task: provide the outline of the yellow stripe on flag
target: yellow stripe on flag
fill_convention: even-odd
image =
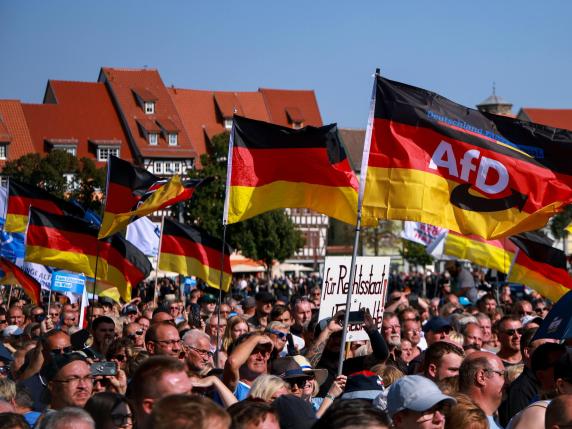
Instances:
[[[514,254],[496,246],[483,242],[472,239],[468,237],[451,234],[447,234],[444,245],[444,253],[451,256],[454,256],[460,259],[467,259],[479,265],[499,271],[504,273],[508,273]]]
[[[96,255],[87,255],[76,252],[69,252],[38,246],[26,246],[26,253],[25,260],[78,273],[82,273],[87,276],[94,277],[95,271],[96,259]],[[97,266],[98,274],[98,278],[104,278],[107,274],[108,268],[105,259],[100,257]]]
[[[570,291],[570,290],[559,283],[551,280],[545,277],[540,273],[529,269],[521,265],[515,264],[512,269],[510,275],[507,279],[508,282],[521,283],[538,292],[538,293],[554,302],[558,301],[563,295]]]
[[[220,282],[220,270],[209,267],[204,265],[194,258],[168,253],[161,253],[160,257],[159,268],[166,271],[175,272],[187,276],[193,275],[200,278],[210,286],[218,289]],[[225,292],[229,290],[232,277],[229,273],[223,273],[222,287]]]

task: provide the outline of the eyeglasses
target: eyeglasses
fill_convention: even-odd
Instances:
[[[531,311],[520,310],[518,314],[522,317],[523,316],[531,315],[534,313]]]
[[[522,336],[523,332],[523,328],[519,328],[515,329],[507,329],[503,331],[506,335],[510,336],[514,336],[515,334],[519,334],[517,335]]]
[[[0,319],[0,324],[4,324],[7,323],[7,319],[5,317],[4,319]]]
[[[540,314],[547,310],[546,307],[538,307],[533,310],[538,314]]]
[[[54,382],[69,384],[78,384],[81,382],[87,382],[85,383],[93,384],[94,379],[93,379],[92,375],[87,375],[82,377],[78,376],[73,376],[63,380],[51,380]]]
[[[499,376],[504,378],[505,372],[505,371],[494,370],[489,368],[484,368],[484,371],[487,372],[498,374]]]
[[[292,388],[296,387],[300,388],[304,388],[306,385],[311,379],[312,378],[305,377],[301,377],[299,378],[295,378],[289,379],[287,380],[291,387]]]
[[[282,340],[286,340],[287,338],[287,334],[283,332],[272,329],[269,329],[268,332],[277,336],[278,336],[278,338]]]
[[[111,418],[112,422],[114,425],[119,427],[127,425],[129,422],[133,420],[133,415],[131,414],[111,414]]]
[[[188,346],[188,348],[194,351],[200,355],[202,356],[206,356],[210,358],[214,356],[214,353],[210,351],[206,350],[199,349],[191,346]]]
[[[7,366],[4,366],[0,367],[0,375],[2,375],[4,376],[9,374],[10,368]]]
[[[51,354],[57,356],[65,354],[70,353],[74,350],[73,349],[71,346],[67,346],[67,347],[50,350]]]
[[[153,342],[165,345],[171,347],[176,346],[174,345],[179,345],[181,344],[181,340],[176,340],[172,339],[174,340],[150,340]]]

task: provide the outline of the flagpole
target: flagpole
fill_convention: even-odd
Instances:
[[[353,285],[355,277],[355,268],[361,228],[362,207],[369,154],[373,126],[373,122],[375,107],[375,99],[377,80],[377,76],[379,76],[380,70],[376,69],[373,86],[368,121],[364,143],[364,150],[362,158],[362,165],[360,173],[360,184],[358,198],[357,218],[356,223],[353,251],[351,260],[350,269],[349,285],[346,302],[343,327],[342,328],[342,335],[339,352],[338,375],[342,375],[343,369],[343,363],[345,359],[345,350],[351,303],[353,289]]]
[[[11,300],[12,292],[13,285],[11,283],[10,285],[8,297],[7,307],[8,309],[10,308],[10,304]]]
[[[160,259],[162,245],[162,241],[164,226],[164,220],[165,218],[164,211],[161,217],[161,227],[159,241],[159,245],[157,257],[156,267],[155,272],[156,270],[155,276],[154,289],[153,300],[153,304],[156,305],[158,300],[157,288],[158,284],[158,275]]]
[[[92,294],[92,298],[95,302],[96,289],[97,279],[98,268],[99,254],[100,242],[101,241],[97,240],[96,249],[96,256],[95,265],[94,280]],[[93,315],[94,305],[90,306],[90,313],[88,326],[91,327],[91,323],[93,322]]]
[[[222,289],[224,273],[224,264],[226,241],[226,233],[227,227],[226,223],[223,223],[222,251],[221,254],[221,265],[219,281],[218,305],[217,318],[217,337],[215,353],[215,364],[217,367],[219,362],[220,340],[220,328],[219,330],[220,322],[220,315],[222,300]]]

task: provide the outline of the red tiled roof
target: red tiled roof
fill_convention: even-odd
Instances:
[[[110,97],[104,85],[100,83],[57,81],[48,81],[45,98],[45,104],[22,104],[23,109],[37,153],[46,153],[46,141],[69,140],[74,140],[78,141],[77,154],[78,158],[85,157],[95,160],[98,166],[104,166],[105,162],[97,162],[97,155],[95,149],[89,145],[89,141],[100,140],[113,140],[121,142],[120,153],[121,158],[131,162],[134,158],[128,141]]]
[[[263,95],[270,117],[270,122],[281,125],[291,127],[294,118],[288,116],[290,112],[297,118],[303,118],[303,126],[311,125],[314,126],[322,126],[323,124],[314,91],[310,90],[293,90],[263,89],[258,90]]]
[[[10,142],[8,146],[7,153],[8,160],[14,160],[26,154],[35,152],[31,137],[20,100],[0,100],[0,122],[2,125],[2,133],[8,134]],[[0,166],[4,165],[5,161],[1,160]]]
[[[572,130],[572,109],[556,109],[534,108],[522,108],[518,114],[518,118],[541,124],[557,128]]]
[[[157,96],[151,92],[151,91],[146,88],[134,88],[133,91],[139,98],[145,102],[146,101],[157,101]]]
[[[173,122],[170,118],[164,118],[162,117],[157,119],[157,123],[160,127],[160,128],[166,132],[170,132],[175,133],[179,132],[180,130],[179,126]]]
[[[365,129],[339,129],[339,135],[343,142],[352,167],[355,172],[360,172],[363,153],[363,148],[365,136]]]
[[[218,92],[186,89],[168,88],[169,92],[180,114],[184,127],[199,155],[206,153],[208,141],[216,135],[225,132],[223,120],[225,115],[229,112],[231,118],[236,105],[240,115],[259,120],[270,121],[262,94],[255,92]],[[217,113],[217,109],[223,110]]]
[[[159,125],[153,120],[149,118],[140,118],[136,120],[136,122],[142,130],[143,130],[147,133],[157,133],[161,132],[161,129]]]
[[[171,158],[191,159],[197,157],[197,152],[184,129],[176,107],[171,98],[157,70],[151,69],[130,69],[102,68],[100,73],[99,82],[105,82],[118,105],[124,122],[139,154],[145,158]],[[147,119],[154,121],[158,118],[169,118],[181,132],[179,133],[177,146],[169,146],[165,136],[159,137],[157,146],[150,146],[145,136],[138,127],[137,121]],[[143,88],[156,97],[155,106],[155,113],[150,115],[145,113],[143,109],[137,102],[133,90]]]

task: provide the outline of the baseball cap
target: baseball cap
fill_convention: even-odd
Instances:
[[[387,399],[387,411],[391,419],[397,413],[404,410],[410,410],[418,412],[427,411],[442,401],[446,401],[453,405],[456,404],[456,400],[449,396],[443,394],[435,383],[424,376],[416,375],[411,375],[403,377],[392,384],[389,388]]]
[[[423,326],[423,332],[425,333],[431,331],[436,332],[445,328],[451,328],[451,323],[446,319],[442,317],[437,316],[432,318],[426,322]]]
[[[374,400],[384,389],[384,385],[381,377],[374,373],[366,370],[352,374],[348,377],[344,391],[340,399],[357,399]]]
[[[206,293],[208,294],[205,294],[200,298],[198,302],[201,304],[208,303],[215,303],[217,302],[217,298],[214,295],[210,294]]]
[[[256,307],[256,302],[254,297],[248,296],[250,297],[246,297],[242,302],[242,305],[243,309],[247,309]]]
[[[112,306],[114,305],[114,300],[108,297],[101,297],[101,295],[98,299],[98,301],[101,305]]]
[[[41,374],[48,382],[53,380],[57,375],[60,370],[69,364],[75,361],[81,360],[87,363],[87,357],[85,353],[78,351],[73,351],[75,352],[65,353],[61,355],[54,356],[41,370]]]
[[[315,413],[310,403],[300,398],[290,395],[282,395],[276,399],[272,405],[278,416],[280,425],[280,429],[310,429],[317,420]]]

